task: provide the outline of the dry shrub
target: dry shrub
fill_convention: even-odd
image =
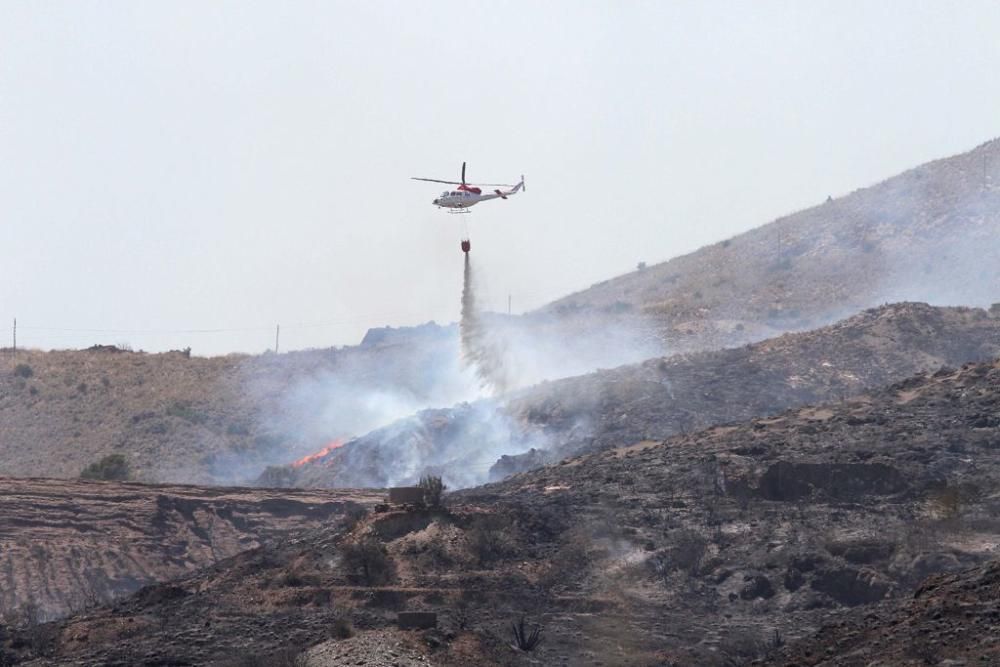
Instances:
[[[125,480],[129,478],[130,471],[128,463],[124,456],[120,454],[111,454],[88,466],[79,474],[82,479],[109,480]]]
[[[585,573],[590,570],[591,566],[600,556],[592,538],[584,530],[576,529],[568,532],[559,548],[549,561],[549,567],[542,576],[540,583],[546,588],[550,588],[564,584],[568,582],[577,583],[581,581]]]
[[[451,554],[446,540],[446,536],[443,532],[439,532],[428,541],[422,555],[423,559],[429,564],[433,566],[446,566],[452,564],[454,560]]]
[[[383,584],[391,580],[394,574],[394,565],[385,546],[374,533],[369,531],[358,538],[346,541],[342,545],[343,563],[347,569],[362,576],[367,585],[372,586]]]
[[[478,565],[486,567],[498,561],[517,555],[516,536],[500,517],[492,515],[486,515],[475,520],[467,533],[467,537],[470,555]]]
[[[664,576],[674,571],[682,571],[694,576],[698,574],[702,561],[708,550],[708,540],[694,530],[680,530],[672,533],[669,537],[670,547],[660,551],[647,561],[655,573]]]
[[[720,648],[723,667],[741,667],[752,664],[759,664],[759,661],[773,658],[785,644],[785,640],[778,629],[772,629],[771,633],[761,637],[748,631],[737,633],[726,640]]]
[[[354,635],[354,629],[349,619],[337,617],[334,621],[332,628],[332,636],[337,639],[348,639]]]
[[[351,503],[344,512],[343,517],[343,526],[345,531],[349,533],[353,531],[368,515],[369,511],[363,506],[355,503]]]
[[[928,499],[931,512],[938,518],[946,521],[958,518],[962,513],[965,500],[962,489],[955,485],[950,484],[935,489],[930,492]]]
[[[286,572],[276,578],[275,582],[278,586],[295,588],[306,587],[314,587],[320,585],[321,581],[319,576],[315,574],[304,574],[293,569]]]

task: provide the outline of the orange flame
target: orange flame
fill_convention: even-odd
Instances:
[[[293,467],[297,468],[321,458],[345,444],[345,441],[340,439],[335,439],[317,452],[305,456],[297,460],[291,464]]]

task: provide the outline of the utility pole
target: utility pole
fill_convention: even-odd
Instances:
[[[16,358],[17,347],[16,340],[16,316],[13,320],[12,343],[13,357]]]
[[[274,350],[275,354],[278,354],[279,348],[280,325],[276,325],[275,344]]]

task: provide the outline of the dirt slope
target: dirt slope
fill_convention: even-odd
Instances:
[[[575,313],[579,317],[607,311],[646,313],[660,319],[665,338],[676,341],[723,333],[741,323],[746,326],[767,324],[783,330],[814,327],[886,301],[915,300],[951,305],[987,305],[1000,299],[1000,139],[996,138],[968,152],[922,165],[874,185],[779,219],[738,236],[675,259],[600,283],[547,305],[543,312]]]
[[[450,496],[446,512],[380,508],[353,526],[325,527],[236,557],[167,586],[148,589],[110,608],[96,609],[49,627],[39,664],[74,665],[233,664],[241,652],[274,659],[280,651],[305,652],[314,667],[363,663],[365,645],[389,645],[403,664],[731,665],[776,655],[782,644],[811,636],[821,626],[861,619],[889,602],[911,598],[927,577],[996,560],[1000,534],[996,489],[1000,479],[1000,362],[989,362],[913,378],[844,402],[802,407],[779,415],[593,454]],[[509,623],[523,614],[544,626],[545,641],[531,654],[510,649]],[[431,610],[439,613],[438,629],[413,633],[394,629],[399,610]],[[22,629],[14,629],[6,650],[28,658]],[[350,620],[355,636],[345,641],[338,627],[337,620]]]
[[[0,617],[30,602],[43,617],[58,614],[129,593],[148,583],[172,579],[299,530],[337,521],[359,503],[371,502],[373,496],[360,491],[316,492],[214,487],[155,486],[104,482],[0,478]]]
[[[344,432],[323,429],[324,397],[350,385],[360,392],[379,387],[418,405],[445,399],[424,371],[428,367],[457,366],[454,337],[442,329],[435,335],[421,335],[401,344],[393,341],[350,348],[252,356],[239,355],[211,358],[189,357],[179,352],[148,354],[103,347],[81,351],[19,351],[16,358],[0,352],[0,476],[75,477],[88,465],[109,454],[125,454],[137,479],[150,482],[235,483],[257,475],[268,463],[292,461],[314,452]],[[305,416],[312,417],[312,430],[298,426]]]

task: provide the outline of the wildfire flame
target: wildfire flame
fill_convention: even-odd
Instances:
[[[334,450],[345,444],[345,441],[340,439],[335,439],[329,443],[319,451],[305,456],[292,463],[292,467],[297,468],[324,457]]]

